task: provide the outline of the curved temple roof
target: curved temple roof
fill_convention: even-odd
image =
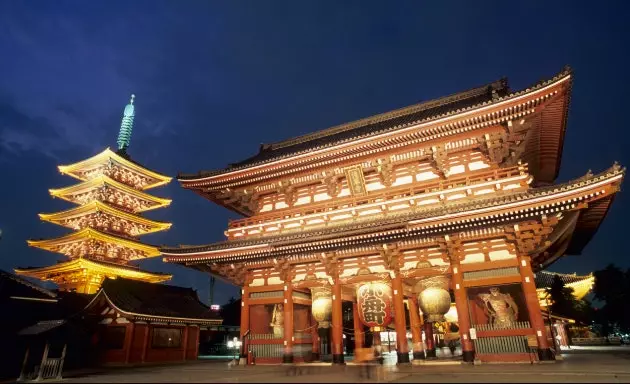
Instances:
[[[254,156],[223,169],[212,171],[203,171],[196,174],[179,174],[178,179],[183,182],[200,181],[207,178],[253,167],[294,156],[325,148],[329,148],[349,142],[403,129],[415,125],[456,115],[515,98],[540,89],[571,75],[570,67],[565,67],[562,71],[551,79],[543,81],[517,92],[510,92],[506,79],[499,80],[480,87],[441,98],[413,105],[408,107],[374,116],[277,143],[262,145],[258,154]],[[564,123],[558,136],[560,152],[564,135]],[[552,178],[544,181],[551,182],[556,177],[559,170],[559,161],[558,159]],[[568,107],[568,103],[564,105],[563,120],[565,120]]]
[[[590,175],[562,184],[535,189],[507,196],[495,197],[454,204],[444,207],[434,207],[395,215],[382,219],[365,221],[322,229],[301,232],[299,231],[282,235],[264,236],[248,240],[230,240],[202,246],[181,246],[177,248],[164,247],[160,250],[165,257],[165,261],[185,264],[212,260],[220,263],[238,259],[258,259],[304,252],[316,243],[327,243],[338,248],[350,238],[377,230],[382,232],[393,231],[403,231],[409,236],[425,236],[433,231],[437,231],[439,220],[446,221],[447,225],[439,225],[439,231],[454,230],[465,218],[483,211],[489,217],[507,206],[517,214],[519,209],[532,212],[532,204],[546,205],[557,196],[573,196],[577,193],[589,194],[594,200],[588,207],[579,212],[576,225],[572,230],[580,236],[571,236],[566,252],[570,254],[579,254],[594,234],[605,215],[625,171],[616,165],[596,176]],[[389,241],[384,237],[376,236],[363,239],[364,243],[375,243]],[[600,196],[602,188],[606,185],[615,185],[609,194]],[[605,205],[606,209],[598,209],[599,205]],[[543,261],[548,265],[553,259]],[[593,207],[597,210],[593,213],[589,210]]]

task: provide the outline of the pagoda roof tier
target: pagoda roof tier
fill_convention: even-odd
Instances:
[[[103,259],[122,260],[125,262],[133,260],[137,260],[161,255],[157,247],[106,233],[90,228],[85,228],[81,230],[58,238],[41,240],[28,240],[28,245],[53,252],[57,252],[72,258],[82,258],[86,257],[91,258],[102,257]]]
[[[221,170],[199,172],[195,174],[179,174],[178,179],[184,187],[202,192],[251,184],[274,178],[285,177],[299,173],[313,172],[318,168],[332,164],[359,162],[368,156],[403,150],[402,145],[409,148],[423,146],[429,147],[463,135],[483,136],[483,130],[536,116],[531,125],[537,131],[528,142],[521,159],[532,166],[531,170],[537,181],[544,183],[553,182],[558,175],[568,109],[572,75],[568,67],[551,79],[540,82],[521,91],[510,92],[506,80],[496,81],[483,86],[449,96],[400,109],[273,144],[262,145],[259,154]],[[544,107],[546,112],[544,116],[539,113]]]
[[[116,181],[105,175],[101,175],[87,181],[71,186],[65,188],[48,190],[51,195],[79,205],[87,204],[93,201],[101,201],[134,212],[141,212],[168,206],[172,200],[153,196],[135,189]]]
[[[36,278],[42,280],[47,280],[57,282],[62,275],[85,271],[91,274],[97,274],[108,277],[113,278],[123,277],[136,280],[145,281],[151,283],[157,283],[167,281],[171,279],[173,275],[167,274],[146,272],[132,266],[128,266],[82,258],[78,259],[62,262],[50,266],[40,267],[16,268],[14,270],[16,274]]]
[[[222,321],[217,312],[212,310],[199,301],[198,295],[193,289],[161,284],[149,284],[145,282],[124,279],[105,279],[100,290],[89,305],[85,308],[93,307],[103,300],[120,315],[132,320],[151,321],[161,321],[172,323],[219,325]]]
[[[132,160],[128,155],[114,152],[107,148],[102,152],[90,158],[73,164],[58,166],[60,172],[80,180],[85,181],[104,175],[137,189],[144,190],[160,186],[169,183],[172,178],[150,170]]]
[[[46,221],[76,230],[80,230],[86,228],[92,228],[108,232],[119,233],[123,233],[129,236],[137,236],[145,234],[169,229],[172,225],[171,223],[156,221],[145,218],[138,215],[122,211],[100,201],[95,200],[87,204],[61,212],[46,214],[38,214],[42,221]]]
[[[378,219],[362,220],[357,219],[320,229],[274,236],[267,236],[245,240],[230,240],[203,246],[184,246],[161,249],[165,261],[195,266],[194,264],[243,262],[279,258],[300,259],[305,255],[318,255],[323,252],[339,251],[348,248],[379,246],[392,242],[417,241],[430,241],[435,236],[487,228],[503,228],[525,220],[533,219],[545,221],[551,215],[566,223],[558,230],[553,232],[555,244],[548,245],[549,252],[535,264],[539,268],[549,264],[563,253],[579,254],[594,234],[603,219],[623,179],[625,170],[616,165],[597,175],[588,174],[578,179],[565,183],[502,196],[450,204],[439,207],[418,208],[399,213],[392,213]]]

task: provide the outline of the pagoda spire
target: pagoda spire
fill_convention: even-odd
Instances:
[[[124,154],[129,146],[130,144],[134,118],[135,116],[135,110],[134,101],[136,95],[132,94],[129,104],[126,105],[123,116],[118,137],[117,141],[118,147],[118,152]]]

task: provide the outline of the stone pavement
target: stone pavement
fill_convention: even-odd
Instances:
[[[111,371],[80,377],[64,379],[64,382],[90,383],[149,382],[163,383],[170,382],[188,382],[197,383],[210,382],[247,383],[288,382],[311,383],[342,382],[379,382],[410,383],[437,382],[441,383],[462,382],[488,383],[493,382],[508,382],[512,383],[529,382],[619,382],[630,383],[630,347],[621,347],[613,350],[588,350],[578,349],[564,353],[564,360],[553,364],[504,364],[417,366],[382,366],[369,369],[370,377],[366,377],[366,367],[348,365],[344,366],[309,366],[305,365],[296,367],[280,366],[237,366],[229,367],[225,362],[207,361],[186,365],[147,367]]]

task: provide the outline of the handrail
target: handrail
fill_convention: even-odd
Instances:
[[[511,167],[489,170],[485,169],[459,177],[452,177],[447,180],[433,180],[426,182],[416,182],[411,185],[404,185],[387,189],[383,191],[374,191],[362,196],[350,196],[306,205],[302,207],[295,207],[284,208],[246,218],[228,221],[228,231],[250,225],[263,224],[269,221],[290,218],[298,218],[309,214],[322,213],[336,209],[353,207],[380,201],[384,202],[393,198],[441,191],[464,186],[473,186],[479,183],[498,180],[504,178],[519,176],[523,171],[527,171],[527,165],[519,165]]]

